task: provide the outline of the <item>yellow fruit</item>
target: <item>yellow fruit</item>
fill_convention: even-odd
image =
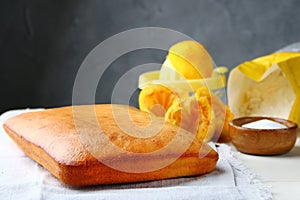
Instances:
[[[173,103],[175,101],[179,100],[179,98],[177,94],[170,89],[162,85],[157,84],[152,84],[145,86],[141,91],[139,97],[139,104],[140,110],[151,113],[159,117],[164,117],[166,112],[168,109]]]
[[[181,100],[174,101],[174,102],[167,111],[165,115],[165,121],[167,121],[184,129],[196,134],[198,129],[199,119],[199,115],[198,108],[199,110],[198,101],[194,98],[188,97],[187,99]]]
[[[210,103],[208,98],[206,97],[200,97],[202,98],[198,98],[198,103],[200,115],[199,125],[197,133],[197,137],[205,141],[210,141],[214,135],[215,131],[215,114]]]
[[[211,77],[213,70],[214,65],[211,57],[203,45],[195,41],[188,40],[177,43],[170,48],[166,59],[162,67],[162,71],[172,69],[185,79],[199,79],[204,78]],[[175,79],[180,79],[175,75]],[[167,78],[165,77],[161,77],[162,79]]]
[[[198,99],[192,96],[180,101],[176,101],[168,110],[165,116],[165,120],[171,123],[179,126],[184,129],[189,131],[195,133],[197,138],[201,140],[208,141],[212,138],[215,128],[213,122],[214,114],[211,108],[211,105],[207,97],[202,97]]]
[[[167,121],[189,131],[194,133],[198,139],[206,141],[228,135],[228,131],[225,125],[223,130],[224,120],[228,125],[228,121],[231,120],[231,115],[226,113],[226,107],[217,96],[212,94],[208,88],[202,86],[209,86],[215,89],[225,87],[225,75],[227,68],[222,67],[215,71],[212,78],[214,64],[210,56],[203,45],[195,41],[183,41],[174,45],[170,48],[169,53],[159,72],[153,73],[148,73],[139,80],[142,84],[142,89],[139,98],[140,110],[155,114],[156,116],[163,117]],[[173,88],[172,89],[156,83],[163,83]],[[190,95],[195,92],[195,95],[191,96]]]
[[[228,106],[224,105],[222,101],[214,93],[210,92],[208,88],[204,87],[202,87],[197,90],[195,94],[196,98],[201,98],[206,97],[208,98],[211,105],[211,109],[213,110],[214,116],[212,119],[215,127],[213,137],[213,141],[222,142],[228,142],[230,141],[229,130],[229,122],[233,119],[233,115],[230,110]]]
[[[300,53],[296,52],[278,52],[276,53],[261,57],[241,64],[231,71],[228,81],[228,97],[229,105],[235,117],[250,116],[256,115],[261,116],[268,116],[289,119],[300,125],[300,83],[299,79],[300,75]]]

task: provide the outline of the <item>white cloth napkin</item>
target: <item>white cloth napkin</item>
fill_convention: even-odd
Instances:
[[[2,127],[3,122],[10,117],[22,113],[32,111],[29,109],[25,110],[19,110],[6,112],[0,116],[0,195],[0,199],[9,199],[13,200],[20,199],[99,199],[195,199],[225,199],[229,200],[234,199],[273,199],[268,186],[265,185],[247,168],[236,158],[238,155],[232,151],[229,146],[223,144],[218,146],[219,160],[215,170],[209,174],[195,177],[181,178],[172,179],[139,183],[112,185],[81,187],[72,187],[62,183],[41,166],[26,156],[13,142],[7,135]]]

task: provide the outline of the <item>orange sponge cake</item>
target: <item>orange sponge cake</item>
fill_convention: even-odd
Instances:
[[[30,157],[41,165],[63,182],[67,184],[77,186],[134,182],[198,175],[208,173],[214,169],[219,155],[206,144],[194,138],[193,134],[169,123],[165,123],[160,119],[149,115],[134,108],[126,106],[106,104],[100,105],[74,106],[50,109],[22,114],[8,119],[4,124],[4,128],[13,141]]]

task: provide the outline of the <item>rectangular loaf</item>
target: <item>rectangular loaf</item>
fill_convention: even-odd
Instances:
[[[178,177],[199,175],[211,172],[215,168],[218,158],[218,154],[206,144],[194,138],[193,134],[132,107],[121,105],[103,104],[100,105],[73,106],[49,109],[41,111],[26,113],[10,118],[3,125],[7,133],[16,144],[31,158],[43,166],[51,173],[64,183],[75,186],[124,183],[164,179]]]

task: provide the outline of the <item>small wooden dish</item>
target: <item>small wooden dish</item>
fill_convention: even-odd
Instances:
[[[283,119],[278,118],[266,117],[243,117],[241,118],[237,118],[230,122],[229,126],[229,130],[232,144],[241,152],[249,154],[262,155],[274,155],[286,153],[290,151],[294,147],[297,137],[297,124],[291,121]],[[284,125],[288,128],[276,129],[254,129],[250,128],[242,127],[242,125],[264,119],[271,120]]]

